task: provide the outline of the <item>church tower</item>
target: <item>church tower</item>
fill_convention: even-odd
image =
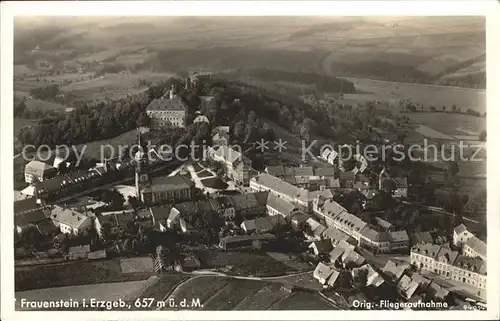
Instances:
[[[143,153],[142,148],[135,154],[135,186],[137,198],[143,202],[144,200],[141,191],[149,185],[149,176],[146,169],[147,161],[147,153]],[[141,146],[141,134],[138,130],[138,146]]]

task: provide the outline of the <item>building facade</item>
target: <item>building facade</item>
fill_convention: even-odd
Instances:
[[[173,85],[168,94],[168,97],[162,97],[162,98],[153,100],[146,108],[146,114],[150,117],[151,121],[150,127],[154,128],[159,128],[171,125],[178,127],[185,127],[186,125],[187,107],[181,99],[181,98],[176,95],[175,89]]]

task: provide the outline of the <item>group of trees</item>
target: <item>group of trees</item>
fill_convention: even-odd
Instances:
[[[463,111],[454,104],[452,106],[451,110],[447,110],[447,108],[444,104],[441,108],[434,106],[430,106],[427,110],[423,104],[416,104],[409,101],[404,102],[400,102],[400,107],[403,111],[414,112],[443,112],[457,114],[464,114],[473,116],[478,117],[485,117],[485,114],[481,114],[480,112],[473,110],[469,108],[465,111]]]
[[[74,145],[92,141],[111,138],[141,126],[148,126],[150,121],[149,117],[144,113],[151,100],[161,97],[172,82],[168,81],[150,87],[147,92],[131,96],[115,101],[102,101],[94,103],[84,102],[71,114],[44,117],[35,125],[24,129],[18,134],[18,138],[22,144],[32,144],[36,146],[43,144],[51,146],[58,144]]]
[[[15,118],[34,119],[38,119],[46,117],[55,116],[56,116],[60,114],[60,112],[55,110],[33,109],[28,108],[24,100],[16,100],[15,98],[14,103],[14,111],[13,113]]]
[[[33,88],[30,92],[30,93],[33,98],[48,101],[54,101],[60,92],[58,84],[52,84],[44,86],[38,87]]]

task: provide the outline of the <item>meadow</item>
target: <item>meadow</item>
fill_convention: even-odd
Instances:
[[[445,113],[417,113],[405,113],[404,115],[410,118],[412,122],[425,125],[435,131],[443,133],[444,135],[463,138],[476,138],[474,139],[466,139],[469,140],[476,141],[481,131],[486,129],[486,119],[481,117],[476,117],[468,115]],[[465,136],[467,137],[460,137]]]
[[[344,100],[362,101],[367,99],[385,101],[389,101],[396,109],[400,100],[409,100],[415,103],[424,105],[427,109],[432,105],[438,109],[445,105],[447,110],[451,110],[452,106],[455,105],[463,111],[470,109],[483,113],[486,111],[486,90],[444,86],[393,82],[355,78],[346,78],[354,83],[358,93],[352,94],[344,94]]]
[[[128,94],[138,93],[147,89],[146,87],[140,88],[137,86],[140,79],[155,83],[166,80],[174,76],[175,74],[167,73],[141,72],[136,74],[107,74],[101,77],[97,77],[93,79],[82,82],[71,84],[60,89],[64,92],[70,93],[74,96],[76,100],[98,100],[106,98],[113,99],[117,99],[125,97]]]
[[[174,299],[178,302],[185,298],[189,301],[193,298],[199,298],[203,306],[202,310],[330,310],[334,308],[316,293],[299,291],[292,293],[287,292],[279,283],[271,283],[264,281],[231,279],[222,277],[208,276],[202,277],[196,277],[181,285],[173,294]]]

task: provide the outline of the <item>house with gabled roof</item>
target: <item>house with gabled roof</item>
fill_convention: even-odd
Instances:
[[[410,265],[406,264],[397,264],[390,260],[388,260],[382,271],[388,276],[395,282],[399,282],[398,281],[410,267]]]
[[[266,216],[250,220],[246,220],[241,223],[241,228],[247,233],[251,233],[262,234],[272,232],[276,230],[278,226],[286,224],[284,218],[281,216]]]
[[[327,287],[333,287],[335,284],[340,274],[340,272],[329,266],[321,262],[316,266],[316,267],[313,273],[313,277],[318,280],[321,284]]]
[[[483,260],[479,257],[470,257],[462,255],[459,255],[453,264],[452,269],[452,275],[451,279],[459,281],[464,283],[469,286],[478,288],[478,291],[486,291],[487,279],[486,261]]]
[[[331,241],[331,242],[334,246],[338,245],[341,241],[344,241],[348,243],[353,245],[357,245],[357,241],[352,237],[344,232],[338,229],[333,227],[328,227],[323,233],[322,237]]]
[[[413,245],[429,243],[433,243],[435,241],[434,240],[430,232],[426,231],[424,232],[417,232],[410,234],[411,245],[413,246]]]
[[[358,278],[360,274],[364,271],[367,273],[366,278],[367,276],[366,285],[366,286],[370,286],[379,287],[385,282],[378,272],[376,272],[370,264],[365,264],[365,265],[355,268],[351,271],[353,278]]]
[[[281,198],[276,196],[273,194],[269,194],[267,200],[267,205],[268,214],[272,216],[276,215],[280,215],[288,221],[290,220],[293,215],[298,212],[298,207],[293,204]]]
[[[329,253],[333,250],[333,247],[332,243],[328,240],[322,239],[324,240],[319,240],[311,242],[309,246],[309,250],[313,252],[315,256],[324,255],[328,254]]]
[[[77,235],[85,232],[89,230],[92,226],[92,222],[91,218],[84,214],[73,210],[61,207],[56,205],[50,212],[50,218],[59,229],[63,233]]]
[[[305,236],[309,239],[320,240],[323,233],[326,229],[326,227],[318,222],[312,218],[310,218],[305,221],[306,226],[307,225],[308,225],[311,233],[311,235],[307,235]]]
[[[484,260],[486,260],[486,252],[487,248],[486,243],[481,240],[475,236],[471,236],[464,245],[463,247],[463,251],[464,255],[471,257],[479,257]]]
[[[24,170],[25,178],[25,182],[29,184],[36,182],[41,182],[46,179],[54,177],[57,173],[57,169],[50,165],[46,163],[37,160],[33,160],[25,166],[25,172]]]
[[[419,283],[414,281],[409,277],[405,275],[404,274],[397,284],[397,288],[398,292],[404,299],[409,300],[413,295],[418,288],[419,287]]]
[[[365,258],[354,250],[352,248],[351,250],[347,250],[343,253],[341,258],[344,268],[345,268],[350,265],[356,266],[360,266],[364,264],[365,262]]]
[[[470,238],[474,236],[474,234],[468,231],[466,226],[464,224],[460,224],[454,228],[453,235],[453,241],[454,245],[459,246],[463,246]]]

